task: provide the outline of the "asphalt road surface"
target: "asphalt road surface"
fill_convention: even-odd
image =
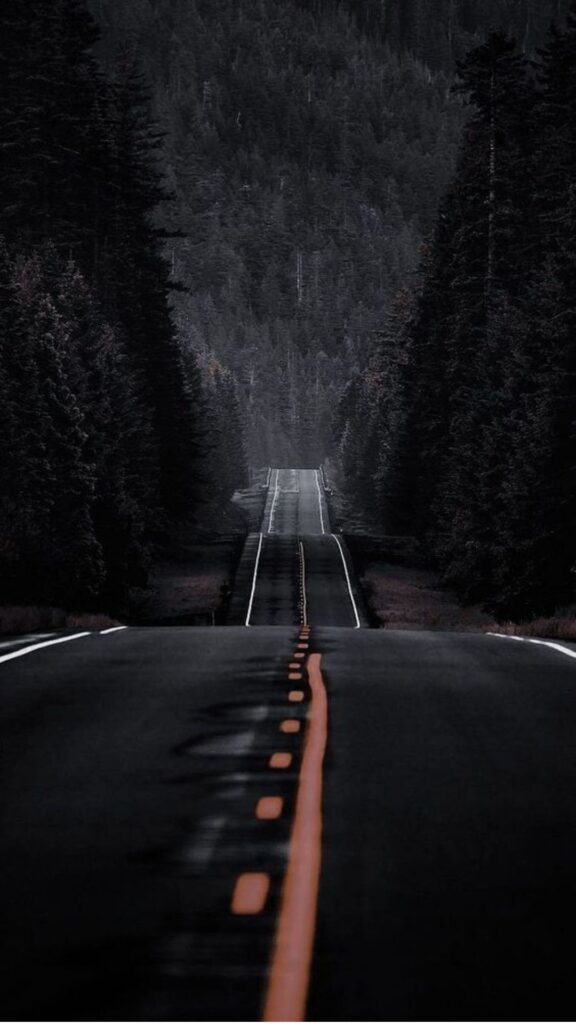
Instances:
[[[1,848],[2,991],[5,1020],[222,1020],[301,1019],[289,1009],[306,1003],[308,1020],[573,1020],[572,924],[576,907],[576,648],[479,635],[381,631],[316,625],[304,626],[140,629],[5,641],[0,651],[3,738]]]
[[[359,628],[366,624],[361,596],[353,579],[350,558],[343,539],[331,532],[322,475],[319,471],[309,470],[277,469],[271,471],[268,492],[260,534],[253,534],[248,539],[237,579],[229,620],[230,624],[257,626],[290,625],[311,622],[315,624]]]

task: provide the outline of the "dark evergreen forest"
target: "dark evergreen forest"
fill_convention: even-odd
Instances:
[[[114,0],[15,0],[0,14],[0,240],[0,460],[0,596],[5,600],[112,608],[145,579],[160,538],[196,518],[201,502],[226,500],[245,481],[246,463],[311,466],[334,454],[349,495],[380,530],[418,536],[465,601],[481,601],[499,616],[521,617],[551,607],[572,594],[574,474],[573,379],[575,21],[548,34],[552,17],[562,26],[569,0]]]
[[[0,498],[0,595],[3,601],[60,605],[65,608],[114,608],[120,606],[131,587],[143,585],[155,546],[173,526],[192,522],[209,488],[204,464],[209,453],[218,462],[220,487],[229,494],[242,476],[242,458],[235,452],[232,466],[213,422],[212,405],[220,408],[229,388],[225,373],[213,379],[211,387],[203,391],[196,359],[190,350],[183,353],[169,312],[170,272],[162,254],[162,237],[153,217],[160,201],[170,201],[160,176],[158,154],[162,139],[149,114],[149,101],[137,66],[125,47],[105,77],[94,55],[100,32],[84,5],[76,0],[39,0],[33,5],[16,0],[0,16],[0,190],[2,197],[0,261],[1,320],[0,377],[0,462],[3,470]],[[230,405],[228,427],[237,437],[236,406]]]
[[[341,404],[337,432],[339,465],[350,495],[383,531],[415,535],[465,603],[480,602],[500,619],[521,621],[570,603],[574,597],[576,497],[575,360],[576,233],[576,7],[564,25],[552,29],[533,60],[510,35],[495,32],[458,63],[456,93],[464,98],[469,112],[454,176],[442,201],[434,237],[424,251],[418,291],[403,293],[386,313],[377,351],[368,368],[351,383]]]
[[[433,232],[438,203],[454,171],[464,114],[462,101],[451,92],[455,60],[480,41],[491,23],[517,35],[529,49],[542,38],[551,16],[562,12],[562,0],[255,0],[92,0],[93,10],[104,29],[104,57],[128,43],[137,54],[153,87],[155,114],[167,131],[164,168],[177,200],[161,223],[184,234],[167,246],[174,278],[185,290],[175,296],[174,309],[181,338],[207,365],[215,356],[236,378],[246,416],[246,443],[251,464],[317,465],[330,449],[333,415],[340,393],[353,374],[366,367],[387,311],[418,265],[421,245]]]

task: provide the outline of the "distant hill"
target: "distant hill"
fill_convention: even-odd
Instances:
[[[453,63],[493,23],[511,29],[531,48],[542,36],[550,17],[562,15],[565,4],[555,0],[401,0],[157,0],[92,0],[92,8],[103,29],[102,55],[112,62],[117,47],[133,46],[151,86],[155,116],[166,131],[165,174],[176,200],[162,212],[162,222],[183,235],[167,243],[175,278],[186,290],[175,293],[174,310],[184,342],[196,349],[207,366],[214,355],[235,373],[245,413],[247,447],[251,463],[317,465],[327,448],[335,406],[342,387],[367,360],[385,312],[394,296],[409,283],[423,244],[433,227],[438,201],[453,171],[463,118],[461,103],[450,93]]]

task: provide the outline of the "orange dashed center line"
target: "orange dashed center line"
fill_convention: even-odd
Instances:
[[[305,654],[297,651],[293,655],[295,659],[303,659],[305,658]]]
[[[231,903],[231,912],[236,915],[255,915],[261,913],[266,903],[270,887],[270,876],[265,873],[243,873],[236,880]]]
[[[301,680],[303,677],[302,673],[298,671],[297,672],[291,671],[293,672],[289,672],[288,676],[289,680],[298,681],[296,680]]]
[[[295,662],[291,662],[289,665],[289,669],[292,670],[298,670],[302,667],[299,663]]]
[[[281,816],[284,802],[282,797],[272,796],[270,797],[263,797],[258,800],[255,811],[256,817],[261,820],[273,820],[277,819]]]
[[[304,1021],[313,954],[322,853],[322,808],[323,766],[328,734],[328,706],[326,690],[321,670],[321,656],[313,653],[308,662],[308,676],[311,692],[311,707],[300,772],[287,870],[285,875],[262,1020],[271,1022],[288,1021]]]
[[[280,725],[280,731],[287,734],[294,733],[299,733],[301,726],[301,721],[294,719],[285,719]]]
[[[302,702],[305,697],[304,691],[300,690],[292,690],[289,694],[289,701],[294,702]]]
[[[290,767],[292,760],[292,754],[285,752],[276,752],[270,757],[269,764],[270,767],[276,769],[284,769]]]
[[[297,646],[299,650],[307,650],[309,646],[310,645],[306,642],[307,643],[299,643]]]

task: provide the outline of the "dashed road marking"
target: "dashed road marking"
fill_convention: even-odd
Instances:
[[[288,697],[289,701],[294,703],[298,703],[303,701],[305,697],[304,691],[300,690],[293,690],[289,692]]]
[[[86,631],[64,637],[60,637],[26,647],[0,656],[0,663],[2,663],[25,656],[38,650],[52,646],[65,643],[85,637],[90,636],[90,632]]]
[[[287,769],[292,763],[293,758],[291,753],[285,752],[277,752],[272,754],[269,761],[269,767],[276,769]]]
[[[255,816],[261,820],[275,820],[281,817],[284,803],[283,798],[276,796],[265,796],[258,800],[255,811]]]
[[[294,734],[299,732],[301,728],[301,721],[294,719],[288,719],[281,722],[280,727],[280,731],[286,734]]]
[[[0,649],[4,649],[8,648],[17,647],[21,645],[29,645],[35,642],[56,636],[55,631],[50,632],[38,633],[13,637],[0,643]]]
[[[231,903],[231,912],[236,915],[256,915],[262,912],[267,900],[270,887],[270,875],[261,872],[255,873],[248,872],[240,875],[236,880]]]
[[[306,627],[307,621],[307,603],[306,580],[306,571],[305,556],[303,542],[299,540],[300,564],[300,581],[301,603],[301,615],[303,626],[303,628]]]

